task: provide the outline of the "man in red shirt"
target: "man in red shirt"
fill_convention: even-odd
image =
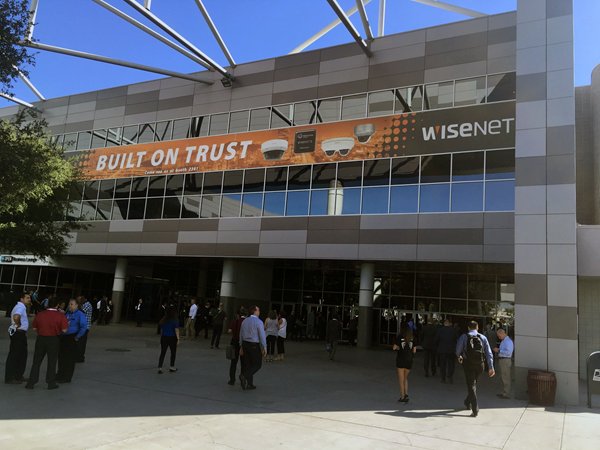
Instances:
[[[54,389],[58,388],[56,381],[56,369],[59,346],[59,335],[68,330],[68,323],[65,315],[57,310],[58,298],[52,297],[48,309],[42,311],[37,314],[33,322],[32,328],[36,331],[38,335],[36,339],[32,366],[28,382],[25,387],[32,390],[38,381],[41,363],[46,355],[48,356],[47,364],[46,381],[48,384],[48,389]]]

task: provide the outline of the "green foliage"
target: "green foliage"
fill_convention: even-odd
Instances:
[[[0,92],[9,94],[13,86],[13,81],[18,75],[18,71],[15,66],[27,75],[26,65],[34,65],[34,60],[33,55],[29,54],[26,48],[17,44],[25,39],[28,28],[29,22],[28,0],[0,0]]]
[[[45,130],[45,122],[36,118],[32,112],[22,112],[12,121],[0,120],[0,250],[7,253],[28,254],[39,256],[58,256],[66,250],[65,236],[71,231],[82,228],[73,218],[65,218],[68,194],[76,185],[79,174],[72,160],[65,160],[62,147],[50,142]]]

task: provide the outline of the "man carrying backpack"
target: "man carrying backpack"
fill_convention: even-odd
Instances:
[[[485,360],[487,361],[488,373],[489,377],[493,377],[495,374],[493,363],[493,355],[488,341],[486,337],[478,332],[478,323],[475,321],[470,321],[468,325],[468,333],[461,336],[458,341],[456,348],[456,355],[460,364],[462,364],[464,369],[468,393],[464,403],[465,407],[472,410],[471,417],[477,417],[479,410],[476,392],[477,379],[483,373]]]

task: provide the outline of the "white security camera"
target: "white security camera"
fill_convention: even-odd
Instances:
[[[283,156],[288,147],[288,141],[281,139],[274,139],[272,140],[266,141],[261,145],[261,149],[263,156],[265,160],[280,160]]]
[[[328,157],[333,157],[337,151],[341,156],[347,156],[354,146],[355,145],[355,141],[353,137],[345,137],[341,138],[335,138],[326,140],[322,142],[321,147],[324,152]]]
[[[370,123],[362,124],[355,126],[354,131],[355,136],[360,143],[367,143],[370,139],[370,137],[374,134],[375,130],[375,126]]]

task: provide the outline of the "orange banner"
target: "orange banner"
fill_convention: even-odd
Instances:
[[[90,150],[82,155],[80,163],[84,177],[88,179],[98,179],[214,171],[248,168],[320,163],[450,151],[507,147],[514,146],[514,102],[416,113],[412,113],[251,132],[176,140]]]

